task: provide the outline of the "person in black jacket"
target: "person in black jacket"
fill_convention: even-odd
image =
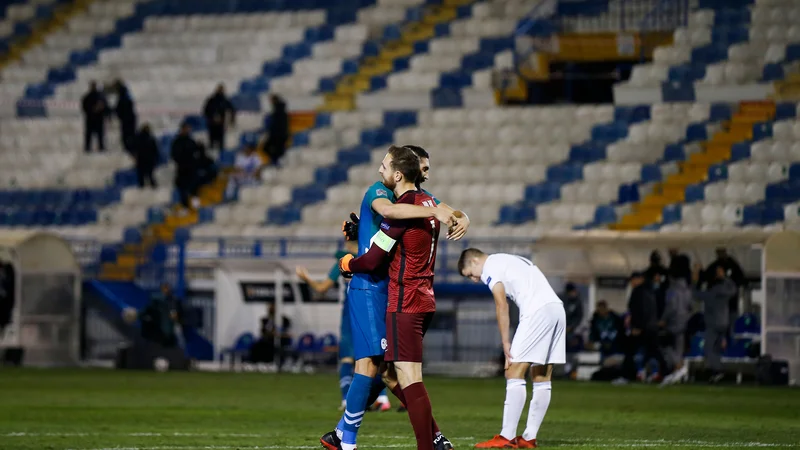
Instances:
[[[176,164],[175,187],[179,192],[182,205],[187,209],[194,207],[199,206],[199,201],[196,197],[198,186],[197,174],[199,169],[199,161],[202,156],[202,149],[198,144],[191,136],[191,126],[186,122],[182,123],[178,134],[173,141],[171,151],[171,158]]]
[[[145,123],[141,128],[139,132],[133,140],[132,147],[134,153],[138,183],[140,187],[144,187],[147,181],[151,187],[156,188],[157,184],[153,176],[153,172],[159,161],[159,150],[156,141],[151,132],[149,124]]]
[[[630,278],[631,292],[628,305],[629,315],[630,337],[628,335],[622,377],[628,381],[636,380],[637,370],[634,358],[640,349],[644,349],[644,361],[648,362],[652,358],[658,362],[661,371],[666,371],[668,367],[659,348],[658,333],[658,319],[655,293],[650,283],[643,272],[634,272]]]
[[[117,103],[115,108],[115,112],[120,122],[121,138],[122,146],[128,153],[133,155],[134,151],[133,146],[136,135],[137,119],[134,102],[127,87],[122,80],[117,79],[114,83],[114,87],[117,94]]]
[[[720,282],[718,278],[717,268],[720,267],[724,270],[725,278],[732,280],[736,287],[736,292],[729,298],[729,326],[732,330],[732,327],[739,315],[738,294],[740,288],[746,286],[747,281],[741,267],[735,259],[727,253],[727,249],[721,247],[716,249],[716,253],[717,259],[713,262],[701,273],[696,287],[700,289],[705,285],[706,289],[711,289],[716,283]]]
[[[81,101],[85,124],[84,139],[84,146],[87,153],[91,151],[91,142],[92,136],[97,136],[98,146],[101,152],[105,150],[104,134],[105,119],[107,114],[107,103],[104,95],[97,89],[97,85],[95,81],[91,81],[88,93],[84,95]]]
[[[271,94],[270,99],[272,106],[272,112],[270,120],[269,133],[265,146],[265,150],[273,164],[278,165],[280,160],[285,153],[287,144],[289,137],[289,118],[286,110],[287,106],[284,100],[276,94]]]
[[[0,333],[2,333],[6,326],[11,323],[12,315],[15,302],[15,273],[13,265],[11,263],[0,260]]]
[[[219,84],[213,94],[206,100],[203,113],[207,124],[209,140],[208,146],[213,149],[216,146],[220,151],[224,150],[225,142],[226,118],[232,127],[235,123],[235,116],[236,112],[234,107],[230,100],[226,97],[223,84]]]

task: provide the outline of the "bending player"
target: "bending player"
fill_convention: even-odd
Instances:
[[[519,256],[501,253],[489,255],[473,248],[462,251],[458,264],[459,274],[476,282],[482,282],[489,286],[495,301],[497,319],[505,356],[505,369],[507,384],[501,433],[488,441],[477,444],[475,448],[537,448],[536,437],[549,405],[551,397],[551,377],[553,364],[564,364],[566,360],[565,331],[566,321],[563,303],[551,287],[541,270],[529,260]],[[533,383],[532,394],[526,428],[522,436],[516,435],[518,423],[527,398],[525,375],[530,367]],[[510,322],[507,298],[515,302],[519,308],[520,320],[512,343],[508,343]]]
[[[353,378],[354,370],[354,364],[352,336],[348,306],[349,286],[349,281],[345,281],[345,297],[342,307],[340,326],[339,351],[339,384],[342,397],[340,411],[344,411],[346,407],[346,396]],[[348,254],[355,256],[358,252],[357,242],[351,241],[345,241],[345,250],[338,251],[335,256],[337,261],[332,267],[327,278],[321,281],[312,280],[305,267],[297,267],[296,272],[299,278],[306,282],[317,294],[323,294],[334,287],[340,276],[338,260]],[[380,393],[377,401],[379,410],[385,411],[391,408],[388,396],[385,390]]]
[[[385,386],[378,376],[378,368],[383,359],[386,342],[386,327],[385,318],[388,290],[388,280],[385,269],[372,274],[357,274],[351,282],[348,306],[353,334],[354,356],[356,360],[355,374],[347,398],[347,407],[336,429],[324,435],[319,441],[329,450],[351,450],[355,448],[357,433],[370,399],[375,397]],[[434,204],[423,206],[408,204],[394,204],[395,195],[384,183],[376,182],[367,191],[362,202],[360,212],[363,223],[358,231],[359,255],[367,252],[379,230],[384,215],[398,219],[406,219],[434,217],[446,223],[452,223],[454,216],[445,208],[436,208]],[[411,150],[392,146],[389,153],[403,152],[407,158],[414,158],[419,169],[419,160]],[[439,435],[439,449],[453,448],[449,442]],[[432,433],[428,439],[434,440]]]
[[[434,450],[443,439],[433,420],[431,403],[422,379],[423,338],[435,312],[435,301],[433,287],[435,260],[440,224],[433,216],[423,219],[401,220],[385,219],[373,239],[368,252],[354,259],[348,255],[340,260],[340,268],[343,274],[352,273],[371,273],[381,270],[386,260],[390,258],[388,307],[386,315],[387,331],[385,360],[389,365],[384,375],[388,385],[399,386],[392,390],[407,407],[410,419],[417,441],[417,448],[423,450]],[[392,147],[382,162],[380,171],[386,186],[392,188],[398,203],[435,206],[434,198],[417,188],[420,175],[419,159],[410,148]],[[431,437],[436,431],[437,439],[432,442]]]

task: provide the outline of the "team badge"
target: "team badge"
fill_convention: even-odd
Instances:
[[[382,350],[386,350],[388,346],[387,340],[384,338],[382,338],[381,341],[381,346]]]

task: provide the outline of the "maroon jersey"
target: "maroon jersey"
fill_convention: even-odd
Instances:
[[[435,301],[433,289],[434,271],[440,224],[434,217],[424,219],[398,220],[384,219],[380,229],[386,234],[397,241],[392,256],[389,268],[388,312],[422,313],[435,311]],[[408,191],[397,199],[396,203],[407,203],[422,206],[435,207],[435,200],[424,191]]]
[[[372,243],[367,253],[349,261],[349,271],[353,273],[371,273],[380,270],[386,258],[390,257],[388,303],[387,313],[426,313],[435,311],[435,302],[433,288],[434,271],[440,224],[433,216],[426,219],[394,220],[384,219],[377,234],[372,239]],[[405,192],[396,202],[429,207],[437,207],[434,197],[421,190]]]

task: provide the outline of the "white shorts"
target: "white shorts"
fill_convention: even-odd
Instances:
[[[537,310],[532,316],[521,320],[513,338],[510,353],[513,362],[524,362],[536,365],[557,364],[566,364],[566,320],[564,306],[560,303],[549,303]]]

